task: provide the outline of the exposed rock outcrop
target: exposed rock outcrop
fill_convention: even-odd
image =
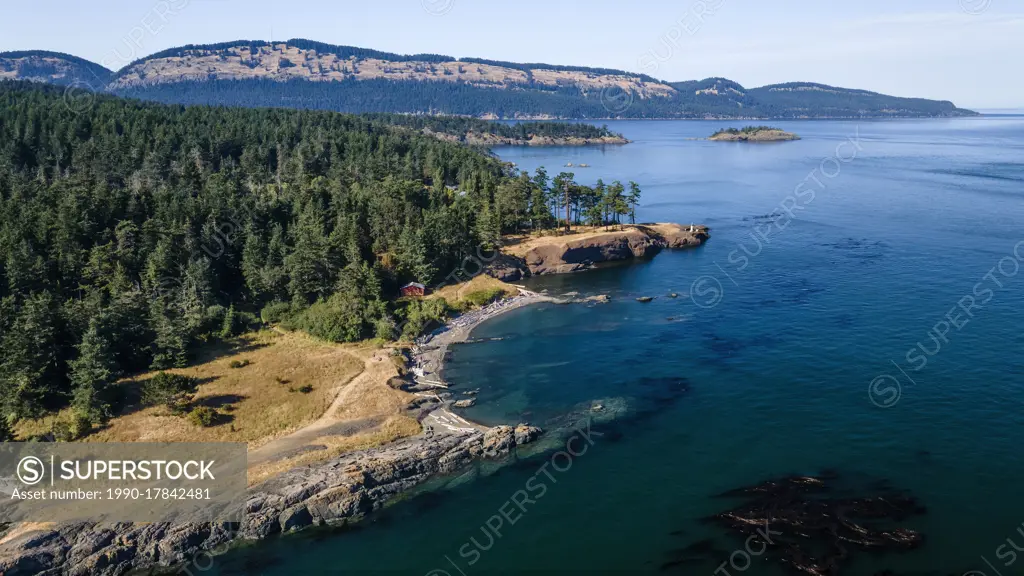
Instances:
[[[501,426],[486,430],[417,437],[372,450],[345,455],[331,461],[289,471],[251,489],[247,497],[244,522],[240,525],[193,523],[179,525],[122,523],[109,525],[81,523],[47,528],[13,537],[0,547],[0,574],[7,576],[113,576],[135,570],[184,564],[201,556],[203,566],[210,564],[209,554],[222,552],[236,539],[256,540],[317,525],[353,522],[382,507],[390,499],[436,475],[456,472],[476,458],[503,458],[521,445],[537,440],[542,431],[526,424],[515,427]]]
[[[710,237],[706,226],[685,226],[676,224],[631,225],[624,230],[584,234],[577,237],[553,237],[547,242],[535,242],[515,258],[523,264],[518,267],[509,262],[507,258],[502,260],[500,266],[492,266],[490,273],[495,276],[494,269],[508,277],[517,269],[521,274],[524,267],[532,275],[568,273],[587,269],[598,263],[626,260],[633,258],[651,258],[665,248],[674,249],[700,246]]]
[[[530,271],[523,259],[509,254],[499,253],[495,259],[486,266],[486,273],[491,276],[504,282],[515,282],[519,281],[523,278],[530,275]]]

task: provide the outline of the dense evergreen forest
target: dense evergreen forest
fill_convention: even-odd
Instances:
[[[218,79],[157,84],[116,89],[115,94],[166,103],[241,106],[269,106],[354,112],[479,116],[493,114],[505,119],[542,116],[587,119],[623,118],[736,118],[926,117],[971,115],[975,113],[957,108],[950,102],[898,97],[805,84],[784,85],[746,90],[743,94],[700,92],[709,81],[679,83],[680,92],[675,96],[642,98],[638,95],[616,91],[607,93],[585,92],[572,85],[555,87],[537,84],[503,88],[477,86],[459,82],[376,79],[330,82]]]
[[[833,118],[935,117],[975,115],[947,101],[897,97],[861,90],[840,88],[805,82],[772,85],[749,89],[724,77],[682,82],[664,82],[651,76],[604,68],[511,62],[430,54],[404,55],[357,47],[334,45],[302,39],[273,43],[243,40],[216,44],[179,46],[139,59],[117,72],[72,56],[44,51],[0,53],[0,76],[85,86],[95,91],[171,104],[293,108],[358,113],[393,113],[503,118],[546,117],[583,119],[628,118]],[[524,73],[511,76],[518,79],[487,85],[444,78],[365,78],[349,73],[340,81],[313,81],[274,73],[260,79],[233,79],[232,67],[221,70],[219,61],[177,76],[161,73],[159,82],[147,81],[146,62],[170,58],[188,59],[196,54],[219,55],[222,63],[236,48],[247,47],[251,53],[269,54],[280,50],[280,44],[322,55],[332,54],[356,68],[365,60],[415,64],[422,71],[434,71],[434,64],[486,65]],[[579,73],[593,79],[604,75],[661,85],[661,95],[648,96],[623,91],[612,83],[584,89],[580,83],[568,79],[557,84],[534,81],[537,70]],[[121,78],[138,70],[140,82],[118,83]],[[275,61],[280,68],[293,68],[303,64],[284,59]],[[311,66],[310,74],[323,72]]]
[[[482,87],[456,82],[370,79],[333,82],[254,80],[225,80],[169,83],[116,89],[115,93],[122,96],[172,104],[262,107],[283,107],[357,113],[397,113],[476,116],[494,114],[501,118],[545,115],[563,118],[607,118],[613,115],[601,101],[600,94],[586,94],[574,86],[553,87],[543,86],[527,89],[513,89]],[[629,116],[665,117],[678,115],[678,108],[670,98],[637,106],[624,113]]]
[[[418,130],[429,130],[440,133],[461,136],[470,132],[524,140],[531,136],[558,138],[574,137],[583,138],[624,137],[620,134],[613,132],[605,125],[600,127],[584,123],[546,122],[519,122],[512,124],[482,120],[474,118],[457,116],[438,116],[395,114],[365,114],[364,117],[391,125],[407,127]]]
[[[413,336],[446,312],[443,301],[396,301],[397,287],[410,280],[433,283],[460,279],[466,257],[491,251],[504,233],[556,226],[555,212],[595,224],[622,220],[633,212],[641,191],[634,183],[579,187],[571,174],[520,173],[486,153],[363,118],[327,112],[262,109],[167,106],[97,95],[89,107],[68,106],[62,89],[23,82],[0,82],[0,405],[7,420],[38,416],[71,403],[89,421],[102,421],[110,411],[109,385],[123,374],[185,365],[194,351],[212,338],[228,337],[261,322],[276,322],[334,341]]]

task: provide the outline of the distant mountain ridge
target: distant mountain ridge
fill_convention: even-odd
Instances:
[[[25,80],[63,85],[78,83],[90,86],[107,82],[114,76],[113,72],[98,64],[69,54],[39,50],[26,51],[0,52],[0,79]]]
[[[555,118],[792,118],[941,117],[974,115],[972,111],[957,108],[952,102],[900,97],[810,83],[788,83],[749,89],[726,78],[666,83],[651,76],[612,69],[501,61],[430,54],[402,55],[363,48],[333,45],[302,39],[274,42],[242,40],[208,45],[189,45],[165,50],[135,61],[116,72],[74,56],[44,51],[0,53],[0,78],[23,79],[61,84],[85,84],[98,91],[166,103],[309,108],[356,112],[458,115],[492,119]]]

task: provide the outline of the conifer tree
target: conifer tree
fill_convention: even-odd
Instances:
[[[73,388],[73,407],[93,424],[105,422],[110,415],[110,387],[116,379],[117,369],[108,340],[101,332],[99,321],[94,317],[90,322],[89,327],[78,346],[78,357],[69,363],[71,381]]]

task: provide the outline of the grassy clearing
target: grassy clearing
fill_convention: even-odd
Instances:
[[[514,286],[496,279],[485,274],[480,274],[467,282],[445,286],[426,298],[443,298],[454,306],[458,306],[460,302],[464,301],[477,293],[490,293],[494,294],[503,293],[509,296],[518,295],[518,289]]]
[[[326,446],[326,449],[309,452],[291,458],[263,463],[250,467],[248,473],[248,482],[250,486],[257,484],[273,476],[296,467],[313,464],[345,453],[377,447],[408,437],[415,436],[422,432],[422,427],[416,420],[408,416],[395,414],[379,425],[360,433],[349,436],[335,435],[319,436],[314,440],[317,445]]]
[[[255,484],[273,475],[297,466],[312,464],[347,452],[375,447],[403,438],[420,434],[422,430],[420,424],[406,413],[407,404],[413,398],[412,394],[393,389],[387,385],[388,380],[399,375],[398,365],[393,361],[389,350],[379,350],[368,356],[363,373],[351,381],[337,396],[333,408],[314,424],[296,433],[270,443],[255,451],[250,451],[249,482]]]
[[[215,357],[192,367],[167,371],[197,379],[200,384],[194,400],[194,406],[206,406],[217,411],[217,423],[210,427],[197,426],[185,418],[173,415],[163,406],[143,408],[129,406],[103,428],[84,438],[85,442],[190,442],[201,441],[246,442],[252,449],[315,421],[326,411],[342,388],[363,370],[364,361],[377,349],[371,346],[325,344],[300,334],[287,334],[265,331],[241,337],[232,350],[208,350],[208,356]],[[54,419],[67,418],[68,414],[63,413],[47,418],[19,423],[15,431],[21,437],[48,432]],[[136,394],[144,382],[156,374],[150,373],[121,381],[128,395]]]
[[[103,428],[80,440],[84,442],[246,442],[250,453],[249,485],[291,468],[321,461],[350,451],[368,449],[422,433],[420,423],[403,413],[412,395],[388,387],[387,382],[399,372],[388,350],[375,343],[345,345],[329,344],[300,333],[266,331],[246,335],[228,347],[211,346],[196,366],[166,371],[196,379],[199,383],[192,406],[216,411],[214,423],[207,428],[188,416],[174,415],[165,405],[142,408],[135,401]],[[21,438],[48,432],[54,421],[71,417],[69,409],[59,414],[38,420],[19,422],[14,431]],[[139,398],[144,383],[156,375],[156,371],[119,382],[130,398]],[[313,445],[327,448],[305,451]]]
[[[566,234],[564,229],[555,229],[539,231],[529,234],[508,235],[504,238],[506,243],[502,250],[506,254],[519,257],[524,257],[534,248],[551,245],[560,245],[570,242],[584,240],[605,234],[622,232],[636,229],[638,225],[624,224],[611,224],[598,226],[580,225],[573,225],[570,233]]]

